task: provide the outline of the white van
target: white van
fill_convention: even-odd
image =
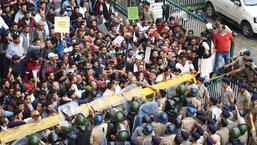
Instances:
[[[216,16],[214,15],[216,14],[220,14],[225,17],[228,18],[227,20],[235,24],[242,30],[243,35],[247,36],[248,37],[252,37],[254,33],[257,33],[257,0],[206,0],[206,8],[207,16],[212,17]]]

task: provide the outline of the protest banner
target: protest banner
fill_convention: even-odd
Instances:
[[[144,59],[146,63],[149,63],[150,61],[151,51],[151,47],[146,47],[145,55],[145,59]]]
[[[122,36],[118,36],[113,40],[112,44],[116,47],[120,47],[122,42],[124,39],[124,37]]]
[[[131,20],[137,20],[139,15],[138,10],[138,8],[136,7],[128,7],[128,19]]]
[[[68,17],[55,17],[54,22],[54,31],[57,33],[68,33],[70,29],[70,18]]]

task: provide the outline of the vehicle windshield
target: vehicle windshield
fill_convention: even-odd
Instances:
[[[245,5],[248,6],[252,6],[257,5],[257,0],[244,0]]]

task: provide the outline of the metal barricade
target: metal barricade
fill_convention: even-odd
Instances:
[[[218,80],[215,80],[211,82],[209,82],[205,84],[209,93],[210,96],[213,96],[217,98],[220,98],[223,92],[222,87],[222,80],[220,79],[216,79]],[[239,80],[235,80],[231,79],[230,86],[233,91],[235,99],[238,100],[239,94],[240,94],[239,89],[239,82],[240,84]],[[256,90],[253,89],[249,87],[248,90],[250,94],[257,93]]]
[[[182,19],[182,26],[187,30],[193,30],[195,35],[198,36],[200,36],[200,33],[204,31],[205,30],[205,26],[207,22],[204,18],[197,14],[193,13],[186,8],[182,6],[178,3],[177,3],[172,0],[166,0],[167,4],[170,5],[170,15],[176,17],[181,17]]]
[[[222,93],[222,89],[221,80],[217,80],[215,81],[214,81],[210,84],[206,84],[207,89],[209,93],[209,96],[212,96],[218,98],[220,97]]]
[[[190,6],[198,4],[202,4],[205,3],[206,0],[171,0],[178,4],[182,6]]]

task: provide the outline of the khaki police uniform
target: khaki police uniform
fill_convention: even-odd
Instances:
[[[251,100],[251,95],[250,94],[247,90],[243,93],[239,92],[239,93],[236,105],[237,105],[238,109],[242,109],[246,110],[250,108]]]
[[[193,105],[197,110],[200,110],[201,108],[201,101],[199,101],[196,97],[192,97],[190,98]]]
[[[90,140],[90,144],[96,145],[100,145],[102,140],[106,137],[108,127],[107,123],[103,123],[94,127],[91,133]]]
[[[191,142],[189,141],[185,141],[180,144],[182,145],[191,145]]]
[[[222,94],[223,94],[221,98],[221,104],[220,104],[222,107],[225,102],[229,102],[230,104],[230,102],[234,103],[234,99],[235,100],[233,91],[229,85],[225,90],[224,88]]]
[[[196,121],[195,122],[194,118],[190,117],[187,117],[182,120],[182,124],[181,128],[187,132],[191,132],[193,129],[195,125]]]
[[[221,129],[216,132],[216,134],[220,136],[221,138],[221,145],[226,145],[229,140],[229,129],[226,127],[222,127]]]
[[[177,135],[173,134],[171,135],[167,135],[163,136],[159,145],[174,145],[174,140],[176,136]]]
[[[152,139],[152,135],[153,137],[154,133],[150,135],[146,136],[148,135],[145,135],[136,137],[136,139],[137,145],[151,145]]]
[[[245,145],[247,145],[248,137],[248,132],[244,133],[246,134],[240,136],[239,138],[241,142]]]
[[[138,145],[143,145],[144,141],[147,136],[145,135],[141,136],[136,137],[136,142],[137,140]]]
[[[206,87],[202,84],[203,85],[199,85],[198,87],[199,95],[197,98],[201,103],[202,104],[205,106],[209,105],[208,104],[209,97],[209,93]]]
[[[155,135],[159,136],[163,136],[164,134],[166,125],[160,122],[152,122],[152,127],[154,131]]]

